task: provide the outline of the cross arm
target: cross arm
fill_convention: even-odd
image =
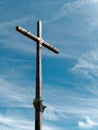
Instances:
[[[40,43],[41,44],[45,47],[57,54],[59,53],[59,50],[45,41],[41,38],[34,35],[30,32],[29,32],[25,29],[19,26],[16,26],[16,30],[26,36],[35,41]]]

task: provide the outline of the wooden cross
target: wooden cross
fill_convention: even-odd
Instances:
[[[36,58],[36,97],[33,102],[35,109],[35,130],[42,130],[42,113],[44,110],[46,106],[43,105],[42,100],[42,56],[41,52],[42,48],[41,50],[42,46],[43,46],[57,54],[59,53],[59,50],[57,49],[53,46],[48,43],[42,39],[42,23],[43,22],[39,21],[37,23],[37,36],[34,35],[30,32],[29,32],[23,28],[19,26],[16,26],[16,30],[26,36],[33,40],[37,43],[36,50],[37,51]]]

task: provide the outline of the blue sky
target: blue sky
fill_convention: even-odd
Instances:
[[[38,20],[42,20],[43,26],[43,39],[59,48],[60,54],[56,55],[50,51],[43,47],[43,95],[44,103],[48,106],[46,110],[43,114],[43,130],[98,130],[98,0],[48,0],[50,1],[42,0],[0,0],[0,63],[0,130],[34,130],[34,109],[32,103],[35,96],[36,62],[36,43],[24,36],[17,32],[16,33],[15,27],[19,25],[25,28],[31,32],[36,35],[36,24]]]

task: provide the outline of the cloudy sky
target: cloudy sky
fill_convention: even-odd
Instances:
[[[43,94],[44,104],[47,105],[47,108],[43,114],[43,130],[98,130],[98,0],[0,0],[0,130],[34,130],[34,109],[32,103],[35,97],[35,93],[36,65],[36,43],[16,31],[15,28],[18,24],[31,32],[36,35],[36,24],[38,20],[42,20],[43,26],[43,39],[60,49],[60,54],[57,55],[43,47]]]

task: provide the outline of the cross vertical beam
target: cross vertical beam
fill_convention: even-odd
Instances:
[[[42,46],[46,47],[48,49],[57,54],[59,53],[59,50],[52,45],[51,45],[42,39],[42,25],[41,21],[38,21],[37,24],[37,36],[36,36],[30,32],[23,28],[19,26],[16,26],[16,30],[29,38],[33,40],[37,43],[36,46],[36,53],[37,51],[36,58],[36,97],[33,102],[33,104],[35,108],[35,130],[42,130],[42,113],[44,110],[46,106],[44,104],[43,106],[42,99]]]
[[[38,40],[36,47],[36,54],[37,52],[36,57],[36,98],[37,100],[41,100],[42,98],[42,54],[41,56],[42,50],[42,46]],[[41,110],[36,108],[35,111],[35,130],[42,130],[42,112],[40,111]],[[40,38],[42,38],[42,25],[41,21],[38,21],[37,24],[37,36]]]

